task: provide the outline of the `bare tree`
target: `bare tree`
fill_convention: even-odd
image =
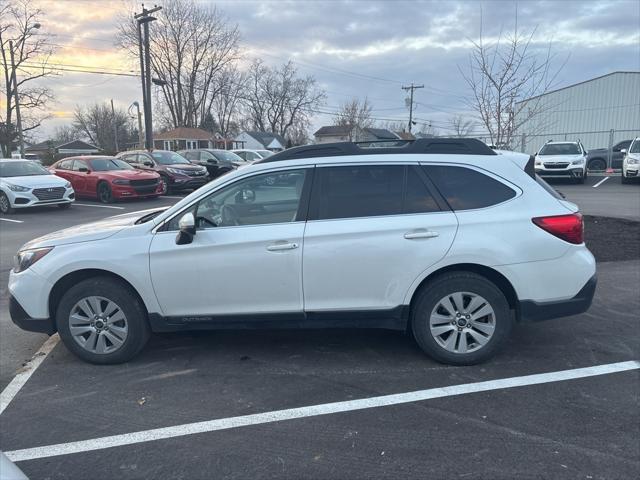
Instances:
[[[372,107],[366,96],[362,102],[358,99],[354,98],[342,104],[338,112],[335,117],[335,121],[337,125],[344,126],[349,128],[349,141],[356,141],[360,139],[361,132],[366,128],[372,127],[374,122],[371,117]]]
[[[194,0],[164,0],[163,9],[156,14],[157,20],[150,24],[151,61],[153,76],[165,82],[161,89],[161,97],[163,104],[159,111],[167,116],[165,123],[178,127],[182,126],[195,127],[202,123],[206,114],[211,111],[213,102],[219,91],[219,83],[215,80],[221,71],[239,57],[239,33],[236,25],[231,25],[215,6],[202,5]],[[121,18],[119,37],[120,44],[129,50],[132,56],[137,57],[138,53],[137,23],[131,16]]]
[[[295,125],[305,124],[319,106],[324,103],[326,96],[323,90],[318,87],[314,78],[310,76],[300,78],[292,62],[288,62],[277,68],[271,68],[267,66],[260,60],[255,60],[250,68],[247,81],[247,89],[244,104],[248,123],[257,130],[273,132],[287,137],[289,130]]]
[[[20,0],[12,1],[0,0],[0,62],[4,83],[2,93],[5,98],[0,101],[4,108],[0,113],[0,154],[9,157],[18,134],[15,124],[15,89],[18,88],[23,132],[29,132],[40,126],[42,121],[49,116],[44,111],[48,101],[52,100],[53,96],[50,90],[41,86],[34,86],[33,81],[54,73],[47,64],[53,51],[46,34],[36,33],[40,26],[39,21],[43,14],[41,10],[32,6],[30,0]],[[11,62],[10,40],[13,44],[14,69]],[[17,84],[13,82],[14,74]]]
[[[222,70],[217,79],[217,88],[218,94],[213,98],[212,107],[220,134],[225,138],[237,133],[242,103],[247,89],[247,75],[239,70],[234,64]]]
[[[79,132],[73,125],[63,125],[55,128],[52,139],[57,142],[70,142],[79,138],[80,136],[84,136],[83,132]]]
[[[462,115],[458,115],[451,118],[450,121],[451,127],[454,132],[454,136],[459,137],[466,137],[470,136],[475,126],[476,122],[470,119],[466,119]]]
[[[533,41],[536,29],[527,34],[521,33],[518,29],[516,12],[514,29],[512,33],[502,36],[494,43],[486,43],[481,30],[479,40],[474,42],[469,58],[468,70],[464,71],[459,67],[461,73],[472,91],[472,98],[470,105],[477,113],[483,125],[487,130],[493,144],[511,147],[515,137],[523,125],[542,113],[546,108],[540,96],[551,89],[563,65],[553,71],[552,66],[554,57],[550,42],[542,53],[537,52]]]
[[[114,125],[116,126],[118,134],[119,145],[123,145],[136,142],[136,136],[132,125],[131,120],[126,111],[116,108],[114,114],[109,103],[105,102],[103,103],[96,103],[85,108],[77,106],[74,112],[74,120],[73,127],[84,135],[90,142],[106,152],[116,153],[116,147]]]

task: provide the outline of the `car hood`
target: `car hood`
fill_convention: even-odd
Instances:
[[[22,176],[10,177],[4,177],[0,179],[1,181],[12,184],[32,188],[55,187],[64,187],[67,182],[66,180],[53,174],[49,175],[43,175]]]
[[[21,249],[45,247],[71,244],[105,239],[113,235],[127,227],[134,225],[138,219],[153,212],[166,209],[165,207],[132,212],[107,218],[99,221],[78,225],[54,232],[32,240],[24,245]]]
[[[585,158],[581,154],[577,154],[575,155],[538,155],[537,159],[545,163],[549,162],[553,163],[554,162],[569,162]]]
[[[150,171],[138,170],[114,170],[114,171],[107,172],[114,178],[134,180],[137,179],[143,180],[148,179],[154,179],[159,178],[159,174],[155,172]]]

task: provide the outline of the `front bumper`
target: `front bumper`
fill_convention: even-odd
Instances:
[[[562,169],[550,169],[535,167],[535,172],[541,177],[559,177],[582,178],[584,175],[584,168],[581,166],[578,167]]]
[[[141,198],[156,197],[162,194],[162,183],[158,181],[158,185],[151,186],[154,188],[135,187],[126,185],[112,185],[112,191],[114,198],[120,199],[129,198]]]
[[[597,276],[594,274],[574,297],[566,300],[547,302],[538,302],[531,300],[524,300],[519,302],[520,320],[524,322],[538,321],[575,315],[582,313],[588,310],[591,305],[595,293],[597,282]]]
[[[207,183],[209,179],[207,175],[195,177],[181,176],[176,176],[169,179],[170,183],[170,187],[175,190],[190,189],[196,189],[201,187]]]
[[[25,192],[10,192],[9,199],[13,208],[26,208],[38,206],[64,204],[72,203],[75,199],[75,193],[72,187],[66,189],[62,197],[58,198],[46,199],[46,197],[43,199],[38,198],[33,192],[33,190]]]
[[[50,318],[36,319],[29,316],[22,306],[14,297],[10,295],[9,300],[9,310],[11,318],[14,324],[23,330],[41,333],[45,333],[51,335],[56,332],[56,329],[53,322]]]

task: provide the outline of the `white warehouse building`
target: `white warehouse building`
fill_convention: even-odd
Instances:
[[[530,109],[540,111],[518,129],[519,136],[514,143],[517,150],[533,154],[548,140],[560,141],[565,140],[570,141],[581,140],[587,150],[595,148],[606,148],[620,141],[640,136],[640,72],[627,72],[619,71],[555,90],[542,95],[519,102],[516,111],[525,117]],[[523,119],[515,118],[516,124],[520,123]]]

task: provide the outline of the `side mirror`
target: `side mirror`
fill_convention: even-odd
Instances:
[[[150,167],[153,167],[154,165],[154,163],[150,161],[145,161],[144,160],[143,165]]]
[[[81,167],[77,170],[80,172],[87,173],[87,174],[90,173],[89,169],[86,167]]]
[[[194,237],[196,233],[195,220],[193,213],[190,212],[183,215],[180,219],[178,224],[179,226],[179,231],[176,237],[176,244],[180,245],[192,243]]]
[[[627,149],[624,149],[624,148],[619,151],[623,154],[627,154]]]

